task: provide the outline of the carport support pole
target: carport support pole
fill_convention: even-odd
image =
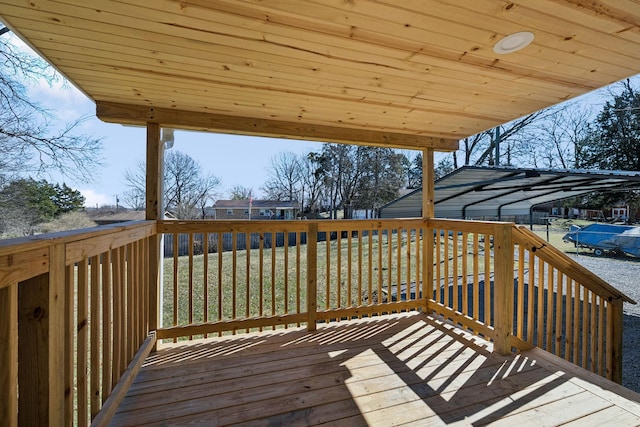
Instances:
[[[147,123],[146,181],[146,208],[145,219],[157,221],[163,218],[163,180],[164,158],[164,146],[161,140],[159,123]],[[161,266],[162,262],[161,253],[161,245],[162,239],[159,233],[155,233],[149,237],[149,313],[147,332],[157,330],[160,319],[160,306]]]
[[[424,300],[424,311],[428,312],[429,301],[433,298],[434,280],[433,268],[434,262],[433,228],[431,226],[430,221],[434,216],[434,183],[435,179],[434,162],[434,149],[424,149],[422,155],[422,167],[423,171],[422,188],[422,204],[423,228],[424,232],[422,237],[423,249],[422,269],[423,273],[422,284],[422,297]]]

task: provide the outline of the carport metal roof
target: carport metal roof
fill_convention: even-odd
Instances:
[[[630,171],[605,171],[499,168],[465,166],[439,179],[435,184],[435,216],[441,218],[452,218],[456,219],[493,217],[499,219],[505,216],[528,215],[535,206],[554,201],[598,191],[619,191],[640,189],[640,172]],[[382,207],[380,216],[384,218],[413,217],[421,217],[422,190],[418,189]]]

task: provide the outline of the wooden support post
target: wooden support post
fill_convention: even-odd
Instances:
[[[511,354],[511,338],[513,331],[514,289],[514,258],[511,229],[511,225],[507,224],[496,224],[494,228],[494,326],[495,330],[494,343],[494,351],[504,355]]]
[[[434,164],[434,153],[433,149],[424,149],[422,155],[422,167],[423,171],[422,190],[422,215],[424,222],[423,228],[424,232],[423,237],[423,256],[422,269],[423,273],[422,284],[422,297],[425,301],[424,311],[428,311],[429,300],[433,299],[434,281],[434,251],[433,230],[429,225],[429,220],[434,217],[434,183],[435,179]]]
[[[159,220],[163,218],[163,180],[164,158],[164,147],[161,142],[160,133],[160,125],[156,123],[147,123],[146,193],[146,220]],[[160,324],[160,302],[161,268],[162,259],[160,246],[163,239],[157,234],[153,234],[149,239],[149,313],[148,321],[149,331],[156,331]]]
[[[307,327],[308,331],[316,331],[317,315],[317,247],[318,227],[318,223],[310,223],[307,232],[307,316],[308,314]]]
[[[18,372],[19,384],[18,421],[20,425],[65,425],[65,347],[64,332],[65,252],[64,245],[55,245],[50,249],[50,271],[22,282],[18,284],[18,331],[20,339],[18,345]],[[73,414],[67,414],[68,419]]]
[[[622,384],[622,357],[623,335],[623,303],[621,299],[617,299],[609,304],[608,309],[613,311],[611,318],[613,321],[611,326],[612,330],[608,338],[612,340],[612,351],[611,355],[612,361],[612,368],[611,379],[619,384]]]
[[[422,191],[422,214],[423,218],[434,218],[434,183],[435,179],[434,162],[434,153],[433,149],[424,149],[422,155],[422,166],[423,170]]]
[[[13,283],[6,287],[0,289],[0,394],[2,401],[0,404],[0,425],[13,427],[18,425],[18,309],[18,283]]]

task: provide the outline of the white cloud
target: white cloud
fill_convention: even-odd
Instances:
[[[81,194],[85,197],[85,207],[93,208],[97,206],[100,206],[113,204],[113,198],[108,195],[98,193],[94,190],[90,189],[80,189]]]

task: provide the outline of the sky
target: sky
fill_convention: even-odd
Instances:
[[[45,81],[29,87],[30,97],[53,112],[61,124],[83,117],[87,118],[77,131],[82,134],[103,139],[103,166],[97,167],[91,181],[82,182],[54,173],[44,178],[52,182],[64,183],[81,192],[86,199],[85,206],[90,207],[116,204],[118,198],[122,205],[124,193],[127,189],[125,174],[127,170],[134,170],[139,162],[145,162],[146,129],[141,127],[131,127],[102,122],[95,115],[95,104],[71,84],[57,83],[50,87]],[[273,157],[283,152],[292,152],[296,154],[304,154],[321,149],[321,143],[315,142],[183,131],[176,130],[173,150],[184,152],[200,163],[204,173],[210,173],[221,179],[221,184],[217,190],[217,199],[228,198],[230,189],[239,185],[253,190],[254,199],[261,196],[261,188],[268,178],[268,168]],[[583,101],[596,109],[602,105],[602,97],[585,96]],[[409,158],[413,158],[418,152],[403,151]],[[24,50],[31,51],[26,45],[15,39]],[[445,154],[436,153],[436,162]]]
[[[50,87],[44,83],[30,88],[30,95],[42,105],[52,110],[60,122],[69,122],[81,117],[87,117],[76,133],[102,138],[104,166],[96,168],[92,182],[81,182],[53,173],[48,180],[54,182],[65,183],[81,192],[86,199],[85,206],[90,207],[116,204],[116,196],[123,202],[123,194],[127,189],[125,174],[127,170],[134,170],[139,162],[145,162],[146,129],[142,127],[134,127],[102,122],[95,115],[95,104],[81,92],[69,84],[63,87],[60,83]],[[175,142],[172,149],[186,153],[200,164],[204,173],[210,173],[220,178],[222,182],[218,189],[219,198],[227,198],[230,189],[238,185],[253,189],[254,197],[260,197],[260,189],[268,178],[267,170],[272,158],[282,152],[292,152],[298,154],[304,154],[321,149],[321,144],[315,142],[184,131],[176,130],[174,137]]]

